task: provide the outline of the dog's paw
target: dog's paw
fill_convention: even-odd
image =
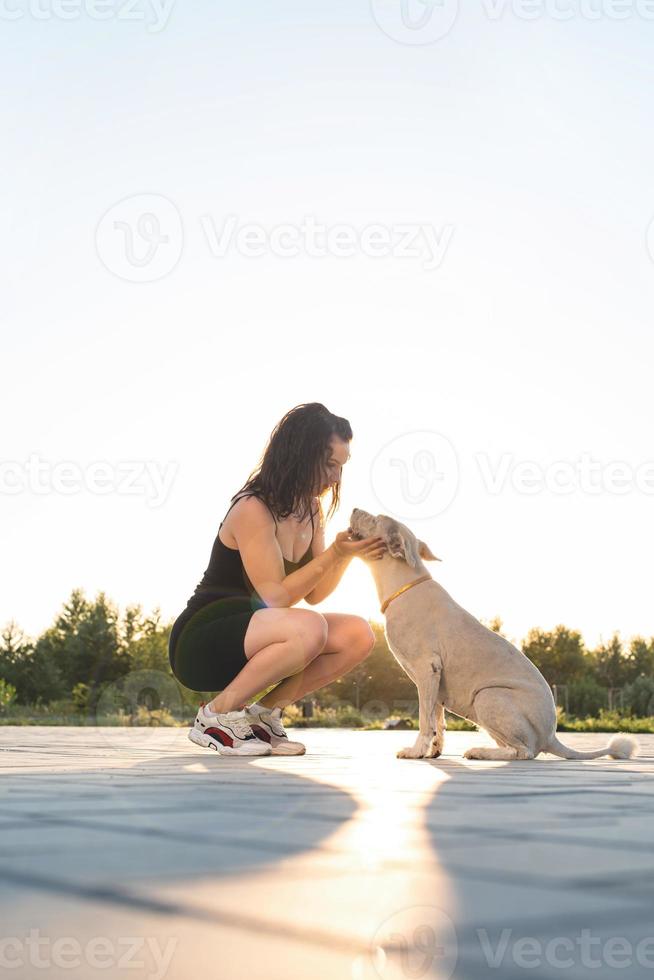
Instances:
[[[441,756],[442,752],[442,748],[432,744],[426,754],[426,758],[437,758]]]
[[[471,748],[465,751],[463,757],[470,760],[483,760],[487,758],[483,747],[476,748]]]
[[[419,745],[416,745],[404,748],[397,751],[396,756],[398,758],[411,758],[409,759],[423,758],[425,754],[423,747]]]

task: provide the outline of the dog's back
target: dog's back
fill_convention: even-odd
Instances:
[[[550,688],[542,674],[529,659],[507,639],[489,629],[455,601],[439,583],[433,581],[411,591],[395,609],[389,608],[386,619],[386,632],[389,646],[400,663],[416,664],[432,656],[441,663],[441,700],[450,711],[472,719],[475,695],[488,688],[505,688],[513,691],[523,700],[534,694],[542,706],[544,696],[551,722],[555,724],[556,711]]]

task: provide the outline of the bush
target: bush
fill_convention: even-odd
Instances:
[[[568,684],[568,706],[570,714],[579,717],[585,717],[589,715],[597,715],[602,709],[606,709],[608,704],[608,696],[607,689],[599,684],[593,677],[586,677]]]
[[[635,718],[618,713],[620,712],[602,709],[597,717],[588,717],[583,719],[568,717],[562,711],[558,713],[558,722],[557,727],[559,732],[571,731],[582,732],[592,732],[615,733],[619,732],[648,733],[654,732],[654,717]]]
[[[631,684],[626,685],[623,691],[623,703],[625,712],[635,716],[642,717],[650,715],[654,715],[654,678],[646,676],[637,677]]]
[[[284,723],[290,727],[306,728],[311,727],[338,727],[361,728],[366,726],[366,721],[361,713],[350,707],[341,707],[315,708],[311,718],[304,718],[300,708],[294,704],[284,709]]]
[[[164,708],[154,710],[150,710],[140,704],[131,718],[131,725],[136,726],[163,727],[175,727],[179,724],[168,710]]]
[[[77,711],[84,713],[88,710],[90,690],[89,686],[80,682],[73,687],[71,694],[71,699]]]
[[[10,707],[14,702],[16,698],[16,688],[0,677],[0,711],[3,711]]]

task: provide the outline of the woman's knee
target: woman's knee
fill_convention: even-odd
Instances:
[[[358,616],[353,616],[350,631],[350,646],[354,658],[358,661],[364,660],[371,653],[376,641],[376,637],[368,621]]]
[[[298,645],[303,656],[308,663],[323,651],[327,640],[328,632],[328,625],[324,615],[310,610],[294,609],[289,611],[290,615],[289,622],[289,638]]]

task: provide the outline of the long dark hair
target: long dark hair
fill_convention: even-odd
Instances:
[[[304,520],[312,511],[312,504],[316,486],[321,486],[330,448],[329,441],[333,434],[345,441],[351,440],[353,436],[349,420],[332,414],[321,402],[299,404],[287,412],[274,428],[259,462],[242,487],[231,499],[246,491],[253,492],[262,497],[276,515],[282,519],[297,511],[299,520]],[[325,517],[325,523],[340,505],[339,483],[335,482],[319,494],[321,498],[331,490],[331,501]]]

